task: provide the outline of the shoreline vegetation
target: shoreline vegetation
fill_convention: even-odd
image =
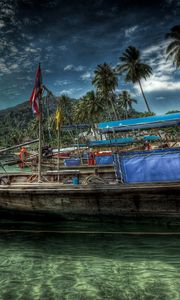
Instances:
[[[44,144],[50,144],[57,147],[57,136],[55,120],[55,112],[59,102],[62,113],[62,125],[73,124],[89,124],[90,128],[86,135],[91,132],[95,132],[95,124],[104,121],[150,116],[155,114],[143,90],[142,80],[147,80],[153,72],[152,68],[142,60],[140,50],[130,45],[122,54],[119,58],[119,62],[115,68],[106,63],[98,64],[94,72],[92,82],[94,90],[89,91],[83,96],[78,99],[72,99],[66,94],[56,97],[49,96],[43,97],[43,140]],[[32,117],[31,107],[27,101],[14,107],[0,111],[0,147],[7,147],[15,144],[19,144],[37,138],[38,128],[38,119]],[[166,36],[170,41],[166,51],[167,59],[171,59],[176,68],[180,68],[180,25],[175,25]],[[123,90],[119,93],[116,92],[118,87],[118,76],[120,76],[120,84],[124,80],[133,84],[138,84],[142,95],[142,102],[144,99],[147,111],[141,112],[136,111],[133,106],[137,102],[127,90]],[[61,145],[66,146],[70,144],[74,144],[76,140],[77,132],[73,132],[69,131],[61,132]],[[81,143],[85,142],[85,135],[81,133]],[[166,113],[178,112],[178,110],[168,112]]]

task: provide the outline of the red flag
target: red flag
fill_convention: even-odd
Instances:
[[[40,64],[39,64],[36,74],[34,87],[30,98],[30,104],[32,108],[34,114],[38,115],[39,113],[39,99],[42,95],[42,90],[43,92],[42,85],[42,78]]]

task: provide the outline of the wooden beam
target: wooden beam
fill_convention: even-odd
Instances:
[[[31,144],[36,143],[40,140],[38,139],[30,141],[24,143],[12,146],[7,148],[1,149],[0,148],[0,153],[3,153],[14,149],[19,148],[23,146],[25,146]]]

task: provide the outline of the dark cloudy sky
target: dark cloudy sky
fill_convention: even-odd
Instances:
[[[101,0],[72,0],[0,0],[0,109],[21,103],[29,98],[33,86],[36,69],[39,61],[42,63],[43,81],[54,94],[66,93],[71,97],[80,97],[93,87],[91,83],[93,71],[97,64],[106,62],[114,66],[118,63],[118,58],[128,45],[133,45],[141,50],[144,62],[150,64],[153,69],[153,74],[149,80],[142,82],[152,110],[157,113],[163,113],[169,110],[180,109],[180,71],[174,68],[171,61],[166,61],[165,50],[168,42],[165,38],[165,34],[175,25],[180,24],[180,0],[113,0],[109,1]],[[119,91],[127,88],[138,101],[135,109],[146,110],[137,86],[124,83],[123,79],[119,77]]]

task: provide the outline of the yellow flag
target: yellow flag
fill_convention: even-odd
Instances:
[[[56,130],[58,130],[59,129],[62,117],[61,114],[61,109],[59,108],[57,108],[55,116],[56,124]]]

